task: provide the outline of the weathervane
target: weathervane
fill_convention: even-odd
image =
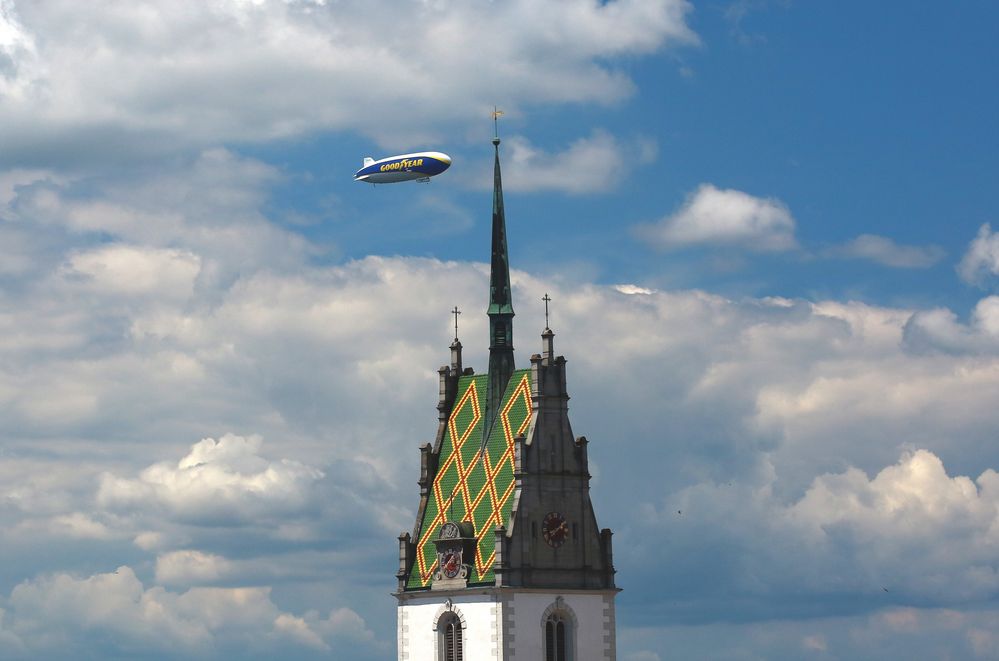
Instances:
[[[454,318],[455,337],[455,341],[458,341],[458,316],[461,312],[456,305],[451,312],[453,314]]]
[[[552,299],[550,297],[547,292],[542,299],[545,304],[545,308],[546,328],[549,328],[549,303]]]
[[[492,113],[492,117],[494,120],[494,141],[497,142],[499,141],[498,134],[498,118],[505,113],[494,105],[494,109]]]

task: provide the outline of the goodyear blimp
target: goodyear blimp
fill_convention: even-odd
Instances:
[[[427,182],[432,177],[444,172],[451,164],[451,158],[446,154],[439,152],[430,151],[393,156],[377,160],[366,156],[363,161],[363,167],[355,173],[354,180],[375,184],[386,183],[393,183],[412,180]]]

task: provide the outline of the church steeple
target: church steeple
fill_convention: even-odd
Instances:
[[[512,338],[513,306],[497,135],[493,141],[495,150],[489,314],[489,373],[479,374],[463,364],[457,329],[458,307],[452,309],[456,325],[450,363],[439,368],[438,428],[434,442],[420,446],[420,502],[414,529],[398,536],[398,658],[443,661],[491,659],[506,661],[527,658],[582,661],[616,660],[615,604],[616,589],[611,530],[598,528],[590,497],[587,439],[574,436],[569,420],[565,357],[555,354],[548,305],[552,299],[545,293],[545,328],[541,335],[542,353],[531,355],[528,365],[515,370]]]
[[[490,288],[490,294],[488,311],[490,332],[488,376],[484,438],[487,440],[511,375],[514,371],[513,322],[514,313],[512,302],[502,185],[498,148],[500,141],[497,135],[492,141],[495,149]]]

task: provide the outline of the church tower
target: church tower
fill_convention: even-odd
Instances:
[[[399,536],[398,607],[398,658],[402,661],[600,661],[616,659],[614,584],[610,529],[599,530],[590,500],[586,437],[574,438],[568,418],[565,357],[555,355],[553,331],[547,325],[541,335],[541,353],[530,356],[530,367],[515,369],[512,302],[498,137],[493,140],[495,149],[491,268],[489,298],[489,366],[485,375],[463,366],[458,332],[451,346],[450,365],[440,367],[439,422],[435,443],[421,446],[420,501],[414,531]]]

